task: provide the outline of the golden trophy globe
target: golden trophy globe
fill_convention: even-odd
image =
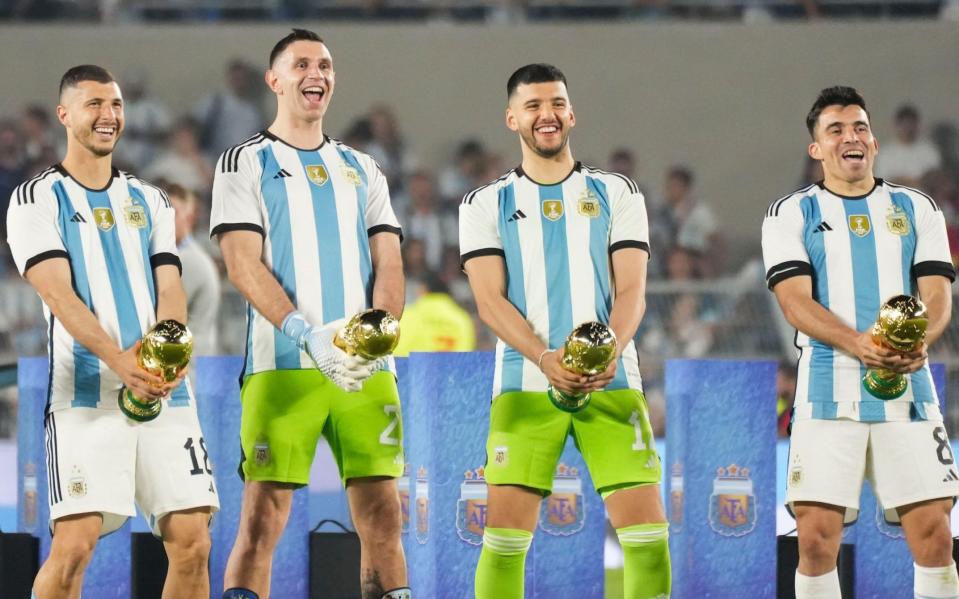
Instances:
[[[143,336],[137,356],[138,363],[141,368],[169,382],[175,381],[184,368],[189,364],[193,349],[193,335],[185,325],[175,320],[169,319],[158,322]],[[162,408],[162,401],[158,400],[140,399],[124,386],[119,390],[118,403],[121,411],[132,420],[139,422],[146,422],[154,419],[159,415]]]
[[[925,338],[928,320],[926,307],[919,299],[905,295],[897,295],[886,301],[880,308],[879,316],[872,328],[871,334],[874,343],[904,353],[913,351],[920,346]],[[863,378],[863,385],[870,394],[880,399],[889,400],[902,396],[906,390],[908,382],[905,376],[882,368],[869,368]]]
[[[615,333],[607,325],[597,322],[587,322],[577,326],[565,340],[564,353],[561,363],[564,368],[576,374],[590,376],[604,372],[616,357],[617,343]],[[569,394],[554,388],[550,385],[547,390],[548,397],[554,405],[561,410],[572,413],[580,411],[588,405],[592,394]]]
[[[398,344],[400,332],[400,322],[386,310],[378,309],[368,309],[355,314],[337,334],[334,338],[334,344],[349,355],[357,355],[368,360],[374,360],[391,354]]]

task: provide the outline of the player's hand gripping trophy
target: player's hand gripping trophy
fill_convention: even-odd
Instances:
[[[368,360],[376,360],[387,356],[393,352],[399,340],[400,330],[400,323],[390,312],[380,309],[368,309],[355,314],[335,336],[333,342],[338,347],[349,355],[356,355]]]
[[[590,376],[605,372],[616,356],[617,343],[615,333],[607,325],[597,322],[586,322],[573,329],[564,344],[564,354],[560,362],[564,368],[576,374]],[[570,394],[554,388],[550,385],[547,391],[548,397],[558,409],[568,412],[579,412],[587,406],[591,398],[591,394]]]
[[[879,316],[872,328],[872,338],[874,343],[903,353],[912,352],[920,346],[925,338],[928,320],[926,307],[919,299],[905,295],[897,295],[886,301],[880,308]],[[905,376],[882,368],[869,368],[863,378],[863,384],[869,393],[878,398],[886,400],[898,398],[905,392],[908,382]]]
[[[137,362],[141,368],[164,379],[167,383],[175,381],[188,364],[192,355],[193,347],[193,335],[185,325],[175,320],[167,319],[156,323],[144,336],[137,354]],[[138,422],[146,422],[154,419],[159,415],[162,408],[162,400],[147,400],[136,397],[125,385],[119,392],[118,401],[120,409],[127,417]]]

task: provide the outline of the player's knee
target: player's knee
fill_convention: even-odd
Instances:
[[[362,536],[373,536],[387,539],[399,535],[401,528],[401,510],[399,498],[395,493],[382,493],[366,502],[357,519],[357,531]]]
[[[96,544],[96,540],[79,537],[66,537],[60,538],[54,537],[55,547],[50,558],[56,560],[62,569],[66,577],[71,578],[82,573],[92,557],[93,552]]]
[[[189,536],[175,543],[167,543],[167,549],[170,566],[181,571],[188,571],[205,570],[211,549],[211,542],[209,534],[205,530]]]
[[[922,555],[915,556],[918,562],[950,560],[952,555],[953,541],[951,531],[947,523],[938,521],[929,523],[917,530],[919,541],[916,545],[921,548]]]
[[[799,536],[799,549],[801,557],[819,564],[827,563],[831,564],[835,563],[838,557],[839,546],[841,539],[835,538],[827,531],[817,528],[804,531]]]

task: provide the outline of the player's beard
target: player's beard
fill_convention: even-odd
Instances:
[[[120,137],[121,130],[118,128],[113,141],[109,146],[97,144],[95,140],[96,132],[92,131],[88,132],[85,136],[74,135],[79,144],[94,155],[101,158],[112,154]]]
[[[527,132],[521,133],[521,136],[525,144],[540,157],[549,159],[558,155],[567,147],[569,134],[569,130],[565,126],[561,129],[562,135],[560,143],[555,147],[544,147],[536,141],[535,134],[532,128]]]

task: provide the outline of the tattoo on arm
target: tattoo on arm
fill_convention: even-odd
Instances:
[[[378,571],[371,569],[366,569],[361,575],[361,595],[362,599],[381,599],[385,592]]]

